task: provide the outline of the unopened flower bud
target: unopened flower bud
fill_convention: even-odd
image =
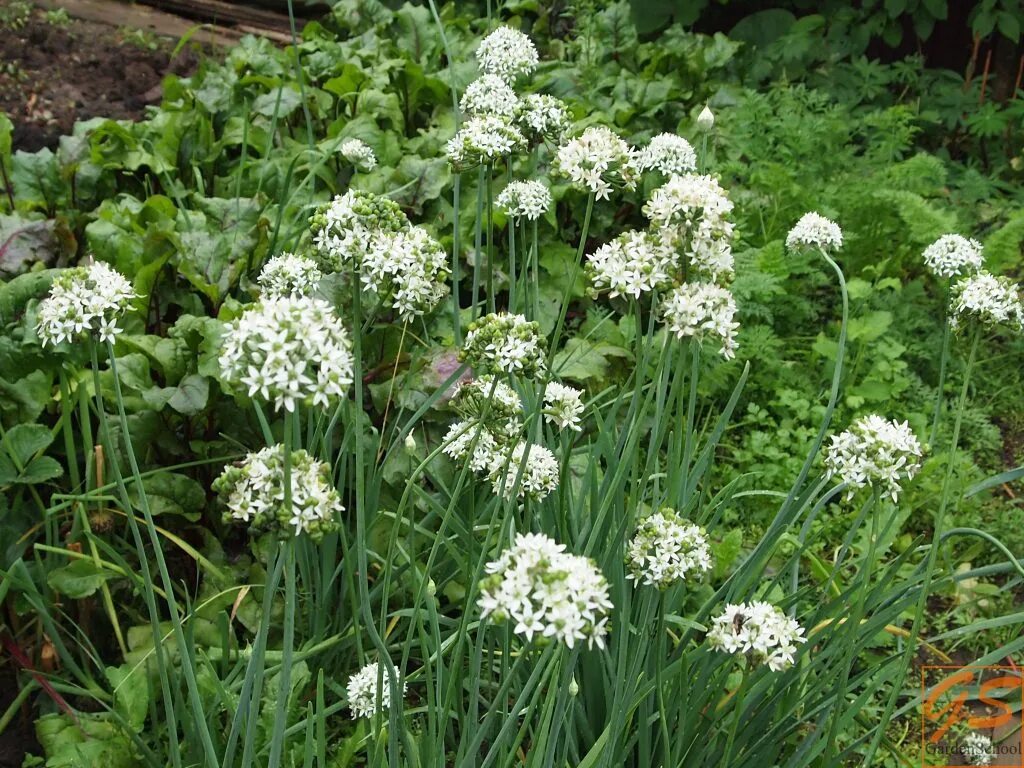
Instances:
[[[571,696],[576,696],[579,691],[579,685],[574,677],[569,684],[569,692]]]
[[[715,120],[714,115],[707,105],[706,105],[699,114],[696,122],[699,129],[704,132],[708,132],[713,128]]]
[[[411,432],[405,438],[404,442],[404,446],[406,451],[411,454],[416,451],[417,445],[415,438]]]
[[[436,584],[433,579],[429,579],[426,586],[426,590],[427,596],[432,597],[436,596]]]

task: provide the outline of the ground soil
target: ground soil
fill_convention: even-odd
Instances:
[[[70,133],[75,121],[97,116],[119,119],[136,119],[143,116],[146,105],[159,102],[160,85],[166,73],[187,74],[196,68],[198,55],[192,46],[186,46],[172,59],[175,41],[75,18],[55,25],[41,9],[34,9],[27,19],[0,28],[0,111],[6,113],[14,125],[13,148],[35,151],[45,147],[56,147],[60,136]]]

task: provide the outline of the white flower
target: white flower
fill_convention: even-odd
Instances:
[[[641,522],[635,535],[628,547],[626,561],[630,572],[626,578],[641,581],[646,585],[666,589],[676,581],[684,581],[692,574],[698,577],[711,568],[711,552],[703,529],[679,517],[673,510],[667,508],[651,515]]]
[[[552,203],[551,195],[546,186],[538,181],[511,181],[497,197],[496,201],[497,207],[513,219],[524,217],[529,220],[537,220],[549,209]]]
[[[470,324],[462,349],[459,354],[460,361],[467,362],[479,373],[512,373],[529,376],[542,372],[545,368],[544,353],[539,334],[539,325],[518,314],[492,313]]]
[[[310,258],[289,253],[285,253],[269,258],[257,279],[264,298],[274,298],[287,295],[312,295],[323,275],[314,261]]]
[[[922,447],[907,422],[900,423],[883,419],[877,415],[870,415],[857,420],[848,430],[834,436],[824,458],[828,477],[837,476],[849,486],[848,499],[853,496],[857,488],[877,484],[891,496],[893,501],[897,502],[902,482],[912,479],[921,466]]]
[[[497,425],[494,430],[507,434],[512,433],[507,429],[502,428],[508,420],[518,418],[522,411],[522,403],[518,394],[510,385],[489,375],[484,375],[459,384],[451,400],[453,407],[468,418],[488,420],[492,425]]]
[[[620,235],[612,241],[601,246],[593,253],[587,256],[587,272],[595,292],[608,290],[612,298],[623,294],[637,299],[644,293],[665,288],[670,284],[675,260],[675,252],[670,238],[653,235],[646,232],[630,231]]]
[[[483,617],[490,617],[497,622],[512,621],[514,632],[531,642],[535,636],[564,643],[572,649],[578,641],[586,641],[589,647],[603,648],[607,630],[608,614],[612,607],[605,578],[590,559],[566,553],[564,547],[543,534],[517,534],[514,544],[486,566],[487,576],[481,583],[481,592],[478,602]]]
[[[544,413],[546,421],[557,426],[560,430],[569,429],[576,431],[581,431],[580,418],[584,411],[584,405],[582,401],[582,391],[558,382],[548,382],[544,394],[545,409]]]
[[[444,444],[443,452],[455,461],[468,461],[471,470],[478,473],[488,473],[492,465],[501,458],[496,440],[481,422],[474,420],[463,420],[453,424],[441,442]]]
[[[559,465],[553,453],[543,446],[520,441],[511,450],[494,455],[489,470],[489,476],[496,494],[501,494],[506,498],[511,498],[517,495],[521,498],[529,498],[540,501],[558,487]],[[522,477],[518,476],[522,467]],[[515,481],[519,478],[518,487]]]
[[[447,145],[447,154],[450,162],[456,170],[464,170],[507,157],[519,150],[527,143],[525,137],[519,129],[505,118],[492,115],[470,117]]]
[[[687,256],[690,265],[700,277],[716,282],[731,278],[733,271],[731,244],[734,227],[728,218],[734,206],[717,180],[708,175],[685,174],[671,177],[667,183],[655,190],[644,207],[644,212],[657,230],[656,236]]]
[[[947,234],[939,238],[925,249],[923,257],[926,266],[936,277],[951,278],[960,275],[974,273],[980,270],[983,263],[982,244],[973,239],[968,239],[956,234]]]
[[[476,57],[483,72],[499,76],[508,81],[513,81],[519,77],[531,74],[537,67],[539,58],[536,48],[528,36],[519,31],[506,26],[500,26],[482,40],[476,51]]]
[[[697,128],[703,132],[709,132],[713,127],[715,122],[715,118],[713,113],[707,105],[705,106],[699,114],[696,123],[697,121]]]
[[[339,516],[344,510],[339,494],[330,482],[330,469],[326,464],[315,459],[303,449],[291,453],[289,473],[290,481],[290,504],[285,505],[286,493],[284,466],[284,446],[279,444],[248,455],[240,464],[228,466],[212,485],[227,506],[226,522],[246,522],[253,532],[273,532],[283,538],[304,533],[317,542],[327,533],[337,529]]]
[[[727,289],[711,283],[686,283],[676,288],[663,302],[662,311],[668,330],[680,338],[693,337],[700,342],[709,337],[721,343],[720,354],[727,359],[734,357],[736,346],[735,333],[739,326],[733,319],[736,312],[736,305],[732,293]]]
[[[666,175],[681,175],[695,170],[697,158],[694,149],[687,140],[677,135],[669,133],[662,133],[652,138],[648,145],[639,151],[637,161],[641,171],[655,169]]]
[[[408,219],[396,203],[384,197],[362,191],[350,190],[343,195],[335,197],[330,203],[311,218],[314,245],[321,265],[330,271],[341,272],[360,265],[369,247],[372,236],[384,232],[397,232],[409,228]]]
[[[1008,325],[1015,331],[1024,330],[1024,310],[1019,289],[1009,278],[992,275],[984,270],[958,281],[954,286],[952,292],[950,324],[955,330],[972,319],[986,326]]]
[[[275,403],[275,408],[293,411],[298,404],[326,407],[329,403],[343,397],[353,381],[353,361],[347,332],[329,305],[325,301],[299,296],[284,296],[262,301],[246,311],[229,326],[219,358],[222,377],[225,382],[246,388],[249,396]]]
[[[817,247],[827,253],[842,247],[843,237],[840,227],[834,222],[815,212],[810,212],[803,215],[787,235],[786,247],[792,250]]]
[[[392,307],[405,319],[425,314],[432,310],[448,292],[448,269],[446,252],[436,240],[420,227],[412,227],[395,232],[387,231],[374,232],[369,238],[360,271],[363,288],[391,300]]]
[[[707,638],[708,644],[712,649],[733,654],[746,654],[753,663],[764,663],[774,672],[785,670],[793,665],[797,644],[806,642],[803,628],[779,609],[767,602],[753,602],[736,605],[728,604],[722,614],[713,619]]]
[[[510,119],[514,117],[519,106],[519,98],[509,84],[499,76],[492,74],[485,74],[469,84],[463,94],[460,104],[460,109],[465,113],[476,116],[492,115]]]
[[[343,157],[355,166],[356,169],[366,172],[372,171],[377,166],[377,159],[374,152],[366,143],[361,140],[353,138],[349,139],[342,143],[340,150]]]
[[[392,696],[389,674],[386,669],[381,670],[377,662],[373,662],[364,666],[359,672],[352,675],[349,679],[346,690],[353,719],[364,717],[369,718],[378,713],[390,709],[394,702]],[[403,696],[408,686],[402,679],[401,673],[395,670],[396,679],[401,685]],[[378,690],[378,680],[380,680],[380,710],[377,706]]]
[[[972,731],[966,735],[961,743],[960,748],[961,752],[968,760],[971,765],[980,766],[987,766],[992,764],[993,752],[992,740],[988,736],[976,731]]]
[[[72,341],[88,335],[96,335],[101,342],[113,341],[121,331],[117,324],[120,317],[128,310],[131,299],[136,297],[131,285],[124,276],[103,262],[96,262],[87,266],[64,270],[54,279],[48,297],[41,302],[38,309],[37,331],[43,345],[57,345],[64,341]]]
[[[527,94],[521,98],[516,122],[525,135],[536,141],[545,139],[560,142],[571,125],[568,109],[564,102],[552,96],[544,94]]]
[[[628,144],[610,129],[604,126],[594,126],[586,129],[581,136],[571,140],[558,149],[555,161],[555,167],[559,173],[567,177],[574,186],[586,189],[595,194],[597,199],[608,199],[613,183],[631,189],[635,187],[639,174],[639,169],[634,152]]]

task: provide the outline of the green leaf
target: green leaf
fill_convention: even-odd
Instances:
[[[1002,35],[1015,43],[1019,42],[1021,33],[1020,20],[1015,14],[1008,12],[1000,12],[997,18],[997,28]]]
[[[67,715],[54,713],[45,715],[37,719],[35,724],[36,736],[46,756],[46,768],[82,768],[100,766],[104,768],[140,768],[143,764],[140,758],[135,754],[134,747],[127,734],[106,714],[90,714],[79,711],[74,722]]]
[[[170,472],[161,472],[144,478],[143,484],[152,515],[178,515],[193,521],[200,519],[206,501],[206,495],[201,485],[188,476]],[[141,511],[141,500],[137,489],[133,486],[129,490],[129,497],[133,507]]]
[[[81,558],[75,560],[69,564],[51,571],[47,577],[47,584],[53,589],[61,594],[74,599],[81,599],[92,595],[107,581],[115,575],[99,567],[91,560]]]
[[[66,197],[66,189],[61,179],[56,156],[48,147],[36,153],[16,152],[12,159],[11,181],[14,191],[17,210],[24,212],[33,211],[55,212]]]
[[[876,310],[865,316],[850,318],[848,329],[848,337],[852,342],[857,340],[867,342],[874,341],[883,335],[892,325],[893,317],[892,313],[884,310]]]
[[[59,465],[52,459],[45,461],[36,456],[46,449],[53,441],[53,436],[47,427],[37,424],[18,424],[9,430],[0,443],[0,484],[40,482],[60,475],[62,471]]]
[[[627,358],[632,355],[627,349],[599,342],[595,343],[579,337],[569,338],[562,350],[556,354],[552,363],[552,372],[562,378],[578,381],[605,377],[611,364],[610,358]]]
[[[140,733],[145,723],[148,712],[149,698],[149,684],[146,678],[147,665],[136,665],[124,664],[119,667],[106,667],[107,677],[113,687],[115,709],[136,733]]]
[[[26,271],[38,262],[49,265],[74,255],[77,245],[73,234],[62,219],[31,220],[15,214],[9,216],[0,214],[0,273],[19,274]]]

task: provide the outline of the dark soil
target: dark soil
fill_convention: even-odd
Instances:
[[[61,135],[69,134],[76,121],[99,116],[117,119],[137,119],[143,116],[146,105],[159,102],[161,81],[166,74],[187,74],[195,69],[198,59],[195,51],[187,46],[172,60],[174,41],[87,21],[74,19],[64,23],[51,23],[43,11],[37,9],[16,24],[0,26],[0,111],[5,112],[14,125],[13,148],[34,151],[46,147],[55,148]]]

